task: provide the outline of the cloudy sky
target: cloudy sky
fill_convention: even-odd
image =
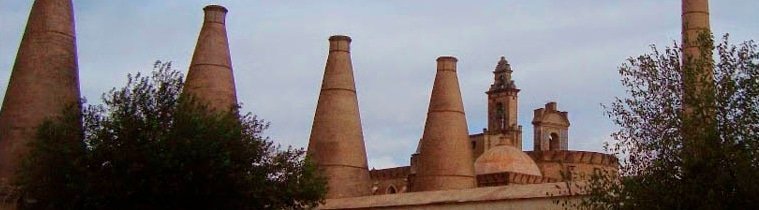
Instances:
[[[422,133],[435,70],[435,59],[441,55],[453,55],[459,58],[458,72],[470,133],[479,133],[486,125],[486,90],[492,81],[492,72],[500,56],[506,56],[512,65],[515,82],[520,89],[519,121],[524,127],[524,150],[532,150],[532,111],[550,101],[557,101],[560,109],[568,112],[571,120],[569,149],[602,151],[602,143],[615,128],[599,106],[623,94],[616,69],[626,58],[648,52],[649,45],[670,46],[680,38],[680,0],[607,1],[603,0],[583,0],[561,1],[552,0],[452,1],[431,0],[341,1],[165,0],[74,0],[75,8],[81,90],[90,103],[98,103],[101,93],[124,84],[127,73],[150,72],[155,60],[172,61],[175,68],[186,71],[202,21],[204,5],[221,4],[229,9],[227,26],[239,99],[245,111],[252,112],[273,123],[267,134],[280,144],[306,147],[326,59],[329,35],[343,34],[353,37],[352,55],[365,138],[370,167],[380,168],[406,165]],[[711,19],[714,34],[730,33],[732,41],[759,39],[759,0],[712,0]],[[0,0],[0,92],[4,94],[32,1],[28,0]]]

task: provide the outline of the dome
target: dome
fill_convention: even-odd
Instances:
[[[541,172],[537,165],[532,158],[522,151],[512,146],[500,145],[490,149],[481,155],[475,162],[475,172],[477,175],[486,174],[508,172],[510,172],[538,176],[542,176]]]

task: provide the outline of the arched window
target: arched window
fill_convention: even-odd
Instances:
[[[560,144],[559,135],[556,133],[551,133],[549,139],[549,150],[560,150]]]
[[[396,190],[395,186],[392,185],[388,187],[386,191],[386,194],[393,194],[397,193],[397,188]]]

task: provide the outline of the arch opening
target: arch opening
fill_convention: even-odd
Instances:
[[[397,192],[397,188],[396,190],[395,186],[392,186],[392,185],[388,187],[386,191],[386,194],[396,194]]]
[[[560,150],[560,144],[559,135],[556,133],[551,133],[549,137],[549,150]]]

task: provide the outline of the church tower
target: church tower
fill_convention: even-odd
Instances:
[[[494,81],[490,88],[486,93],[488,96],[488,127],[486,133],[488,135],[499,135],[503,139],[505,144],[513,146],[518,148],[522,148],[522,128],[518,123],[517,119],[518,113],[518,94],[520,90],[516,86],[512,78],[512,69],[505,57],[501,57],[494,71]],[[495,144],[500,141],[494,141]]]

